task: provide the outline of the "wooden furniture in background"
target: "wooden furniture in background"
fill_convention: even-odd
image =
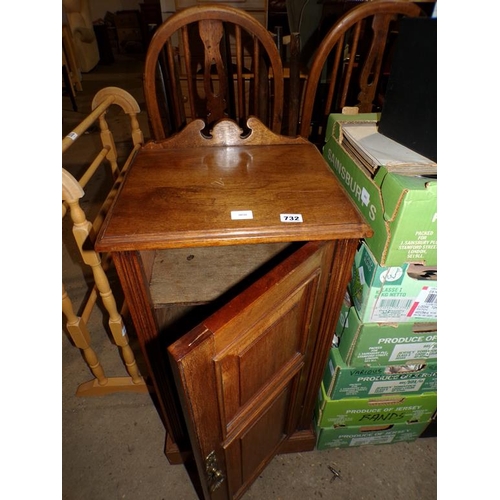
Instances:
[[[71,80],[71,74],[69,69],[68,64],[64,51],[63,50],[62,57],[62,72],[64,87],[70,98],[71,104],[72,102],[72,107],[74,111],[78,111],[78,106],[76,100],[76,94],[73,82]]]
[[[143,36],[143,26],[141,18],[141,14],[139,10],[124,10],[115,12],[114,19],[120,52],[142,52],[145,46]]]
[[[76,91],[82,91],[81,76],[76,57],[75,49],[71,31],[68,25],[64,24],[62,26],[62,66],[64,86],[69,95],[74,112],[78,110],[76,99]]]
[[[153,138],[159,140],[167,137],[178,131],[195,118],[201,118],[210,126],[221,118],[228,117],[237,121],[241,127],[245,127],[247,117],[255,115],[274,132],[281,133],[283,106],[283,75],[282,62],[273,37],[256,19],[243,10],[221,5],[209,4],[183,9],[168,18],[156,31],[151,41],[146,55],[144,79],[144,93]]]
[[[220,5],[225,5],[245,11],[251,15],[266,28],[268,27],[268,0],[188,0],[172,0],[175,12],[194,6],[206,6],[207,4]]]
[[[156,2],[147,2],[139,4],[140,10],[144,44],[146,51],[149,44],[152,36],[156,30],[163,22],[162,18],[161,7],[159,0]]]
[[[117,392],[148,392],[148,387],[139,372],[124,323],[107,276],[110,260],[107,255],[101,255],[93,250],[93,244],[96,234],[124,176],[134,156],[144,142],[137,118],[140,109],[135,99],[123,89],[108,87],[98,92],[92,102],[92,112],[72,131],[62,140],[63,166],[65,161],[64,154],[94,123],[99,122],[102,146],[78,180],[68,170],[62,169],[62,217],[69,213],[72,221],[72,231],[84,266],[89,266],[92,272],[93,285],[77,312],[63,284],[62,299],[62,307],[66,322],[66,328],[75,346],[82,350],[83,356],[94,378],[81,384],[76,391],[76,396],[90,396],[101,395]],[[109,316],[108,323],[113,340],[120,349],[128,375],[124,377],[107,377],[92,346],[91,336],[87,326],[89,317],[99,295]],[[133,147],[125,162],[120,167],[114,138],[105,118],[107,110],[113,105],[118,105],[130,116],[131,136]],[[85,203],[80,202],[85,195],[84,188],[96,173],[100,172],[107,162],[115,181],[96,216],[89,220],[84,209]]]
[[[304,139],[276,135],[255,118],[249,118],[246,128],[251,132],[242,138],[243,130],[233,120],[223,119],[214,126],[208,138],[203,132],[206,123],[197,119],[171,138],[147,143],[137,154],[96,240],[96,250],[111,253],[154,384],[167,434],[166,455],[173,464],[188,460],[192,452],[198,469],[200,498],[238,499],[276,453],[314,450],[313,410],[359,239],[372,234],[315,146]]]
[[[70,29],[68,25],[62,24],[62,44],[63,60],[67,65],[67,66],[71,81],[77,91],[82,91],[83,89],[81,82],[81,77],[76,56],[73,38]]]
[[[99,52],[97,42],[93,28],[92,19],[90,8],[90,0],[62,0],[63,25],[67,25],[70,30],[74,44],[75,54],[79,70],[84,73],[90,72],[99,62]]]
[[[323,145],[326,122],[329,114],[333,112],[341,112],[345,106],[357,107],[359,112],[371,112],[383,102],[383,84],[387,82],[381,78],[385,74],[387,78],[390,70],[390,57],[397,34],[397,21],[404,16],[414,17],[425,15],[419,6],[411,2],[402,1],[378,1],[364,2],[345,13],[328,32],[314,54],[305,89],[301,114],[300,135],[311,140],[318,145]]]

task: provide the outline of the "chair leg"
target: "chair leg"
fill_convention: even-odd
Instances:
[[[63,64],[62,69],[63,77],[65,86],[69,94],[73,109],[76,113],[78,111],[78,107],[76,102],[74,90],[69,74],[67,67]]]

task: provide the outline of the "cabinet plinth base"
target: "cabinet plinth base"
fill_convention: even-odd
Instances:
[[[173,442],[169,434],[167,432],[165,443],[165,454],[168,460],[171,465],[176,465],[185,464],[192,455],[192,453],[188,451],[189,452],[183,452],[181,453],[176,443]]]
[[[278,451],[278,454],[296,453],[312,451],[315,449],[316,443],[316,436],[312,428],[311,429],[299,431],[296,432],[286,440],[282,443]]]

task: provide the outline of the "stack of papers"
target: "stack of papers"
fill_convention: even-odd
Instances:
[[[418,175],[429,176],[437,176],[437,163],[419,154],[378,132],[378,128],[376,122],[352,122],[341,125],[342,135],[342,144],[357,162],[373,176],[380,166],[384,166],[391,172],[412,176]]]

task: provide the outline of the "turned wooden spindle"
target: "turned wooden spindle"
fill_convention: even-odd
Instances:
[[[76,347],[81,349],[86,362],[93,374],[96,378],[99,385],[103,386],[107,384],[108,380],[95,352],[90,345],[90,336],[85,321],[80,317],[75,314],[72,303],[65,289],[64,285],[62,285],[62,310],[67,320],[66,327]]]

